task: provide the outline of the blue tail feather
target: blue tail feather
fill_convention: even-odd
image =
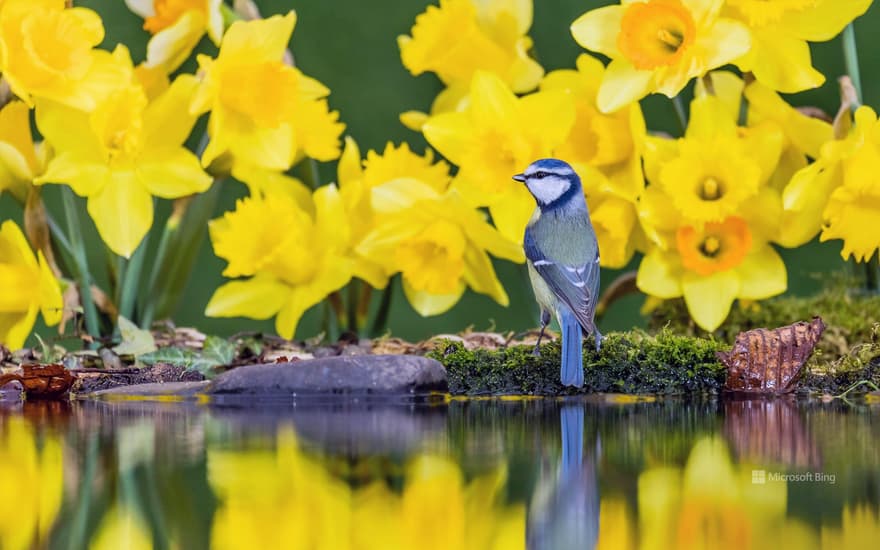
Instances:
[[[563,307],[558,310],[558,319],[561,327],[562,339],[561,380],[563,385],[582,387],[584,382],[584,377],[582,347],[582,330],[574,313]]]

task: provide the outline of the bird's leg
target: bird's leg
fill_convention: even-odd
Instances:
[[[544,335],[545,330],[551,320],[549,311],[541,310],[541,327],[537,343],[532,353],[535,357],[540,355],[540,344],[542,339]]]

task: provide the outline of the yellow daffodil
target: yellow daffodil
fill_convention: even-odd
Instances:
[[[12,193],[18,200],[23,202],[27,195],[28,190],[34,179],[44,170],[46,162],[44,153],[45,149],[35,145],[32,137],[29,114],[29,109],[22,101],[12,101],[0,109],[0,191],[7,191]]]
[[[573,165],[581,177],[600,247],[602,266],[614,268],[623,267],[631,259],[636,248],[644,249],[645,239],[638,222],[637,203],[645,187],[641,163],[641,151],[646,132],[644,118],[637,102],[610,114],[603,114],[598,110],[597,99],[599,85],[605,70],[600,61],[583,53],[577,60],[577,70],[559,70],[548,73],[541,84],[541,90],[561,90],[573,96],[576,113],[575,121],[565,142],[555,149],[555,155],[566,160]]]
[[[688,310],[698,326],[709,331],[715,330],[727,317],[734,299],[761,300],[784,292],[788,283],[785,265],[776,251],[740,217],[729,217],[720,222],[706,222],[700,227],[681,224],[675,233],[675,247],[665,250],[658,246],[651,249],[641,261],[637,276],[637,287],[648,295],[665,299],[684,297]]]
[[[701,95],[691,103],[691,118],[684,138],[675,141],[659,137],[649,138],[646,143],[645,168],[650,185],[643,196],[643,213],[648,226],[655,230],[674,230],[682,221],[699,226],[706,222],[719,222],[729,216],[738,215],[746,217],[779,207],[779,193],[764,193],[763,189],[777,166],[783,145],[783,133],[777,125],[770,123],[747,129],[738,127],[732,113],[719,96]],[[767,223],[777,223],[771,218]]]
[[[552,156],[556,148],[563,145],[575,120],[575,111],[571,95],[561,90],[540,91],[518,99],[499,77],[489,73],[477,72],[472,81],[469,94],[469,107],[464,111],[439,114],[428,119],[423,128],[425,137],[434,148],[460,168],[453,185],[470,205],[488,206],[494,223],[502,235],[514,242],[521,244],[526,223],[535,207],[534,200],[524,186],[512,180],[512,176],[538,158]]]
[[[875,221],[880,212],[880,126],[875,111],[865,105],[856,111],[852,130],[848,135],[825,144],[818,159],[795,174],[783,194],[783,203],[786,210],[812,212],[819,211],[823,221],[820,240],[843,239],[841,255],[845,260],[852,255],[857,261],[867,261],[880,247],[880,238],[875,231],[866,231]]]
[[[532,2],[528,0],[500,0],[489,2],[477,0],[440,0],[439,6],[430,6],[418,16],[409,36],[399,36],[398,41],[404,66],[415,76],[427,71],[435,72],[448,87],[461,82],[466,88],[476,70],[494,73],[517,93],[532,91],[538,84],[543,74],[541,66],[528,55],[533,41],[526,35],[532,23]]]
[[[38,252],[35,256],[20,229],[13,221],[7,220],[0,225],[0,288],[5,289],[0,295],[0,343],[12,349],[21,348],[32,329],[39,311],[47,325],[55,325],[61,320],[63,303],[60,285],[50,269],[42,253]]]
[[[235,210],[210,223],[210,232],[215,254],[229,263],[223,273],[226,277],[251,277],[247,279],[228,282],[215,291],[206,309],[206,315],[214,317],[244,317],[266,319],[276,316],[276,330],[283,338],[292,338],[302,313],[348,283],[352,276],[358,275],[359,264],[349,254],[351,237],[339,191],[333,185],[320,188],[313,193],[313,215],[299,205],[292,195],[284,193],[266,193],[238,200]]]
[[[208,166],[224,154],[231,156],[233,163],[241,162],[267,169],[282,171],[287,169],[303,154],[322,161],[335,159],[339,154],[339,137],[345,125],[337,122],[338,113],[330,112],[325,98],[330,91],[319,82],[302,74],[298,69],[284,64],[283,57],[296,22],[295,12],[283,16],[273,16],[263,20],[237,21],[231,25],[224,36],[216,60],[204,55],[198,56],[202,81],[192,101],[191,110],[194,115],[211,111],[208,128],[211,139],[202,157],[203,165]]]
[[[780,539],[777,533],[784,530],[787,496],[787,491],[785,482],[753,484],[751,467],[739,467],[733,464],[724,441],[718,438],[702,438],[695,443],[683,469],[666,466],[655,466],[641,473],[638,480],[638,500],[640,531],[652,535],[642,539],[640,548],[706,548],[733,549],[765,546],[761,542]]]
[[[742,56],[749,50],[750,43],[748,29],[741,23],[718,15],[724,0],[648,0],[642,1],[624,0],[621,5],[606,6],[589,11],[575,21],[570,28],[575,39],[583,47],[610,57],[611,61],[599,87],[598,106],[602,112],[612,112],[653,92],[658,92],[670,97],[676,96],[690,80]]]
[[[215,45],[219,45],[223,34],[223,18],[220,8],[223,0],[125,0],[127,7],[144,19],[144,29],[150,32],[152,36],[147,45],[147,58],[145,63],[149,67],[160,67],[169,73],[174,71],[187,59],[206,32]]]
[[[775,90],[790,93],[820,86],[825,80],[824,76],[813,68],[808,42],[822,42],[832,39],[851,21],[865,12],[873,0],[786,0],[778,2],[768,2],[764,0],[726,0],[723,15],[739,21],[748,26],[751,37],[751,47],[747,54],[734,62],[744,71],[751,71],[758,81]]]
[[[64,461],[62,441],[52,433],[38,439],[32,424],[20,416],[10,416],[3,419],[0,429],[0,474],[0,536],[4,550],[22,550],[49,545],[48,537],[61,507],[64,484]]]
[[[341,194],[351,226],[353,246],[359,261],[363,263],[362,275],[374,288],[384,288],[388,279],[388,270],[377,259],[357,254],[357,247],[373,228],[375,223],[372,206],[372,190],[385,183],[400,179],[414,180],[427,185],[439,193],[443,193],[448,187],[451,180],[449,165],[443,161],[434,162],[433,152],[428,148],[424,155],[416,155],[405,142],[399,146],[388,143],[382,153],[370,150],[362,161],[357,143],[349,136],[338,166],[338,180]]]
[[[65,0],[4,0],[0,5],[0,71],[14,93],[30,105],[34,98],[44,98],[82,109],[93,109],[125,75],[125,70],[116,63],[110,52],[94,49],[104,38],[103,24],[98,14],[92,10],[80,7],[65,9]]]
[[[149,103],[143,88],[133,80],[130,71],[128,81],[122,84],[93,112],[86,113],[52,102],[41,102],[37,108],[37,125],[56,152],[45,173],[34,182],[68,184],[78,195],[88,197],[88,211],[104,241],[113,252],[128,258],[142,241],[153,222],[153,196],[171,199],[205,191],[211,185],[211,178],[202,171],[198,159],[183,146],[196,120],[188,112],[188,102],[197,84],[189,74],[178,77],[168,90]],[[127,51],[117,50],[116,56],[128,56]]]
[[[446,311],[456,304],[468,286],[475,291],[489,296],[502,305],[508,305],[508,297],[495,272],[487,252],[510,261],[520,262],[524,260],[522,247],[504,237],[484,220],[479,212],[466,204],[454,189],[441,194],[427,184],[415,179],[395,179],[372,189],[372,208],[378,215],[375,228],[357,245],[357,253],[382,263],[390,274],[402,273],[404,292],[413,308],[423,316],[437,315]]]
[[[596,550],[627,550],[636,548],[636,533],[633,515],[626,499],[620,496],[602,498],[600,504],[598,537],[596,544]]]

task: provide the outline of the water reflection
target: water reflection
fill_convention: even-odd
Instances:
[[[475,400],[428,406],[403,405],[315,406],[259,411],[184,404],[138,402],[0,405],[0,548],[118,548],[123,540],[131,548],[495,548],[831,548],[871,546],[880,538],[880,418],[877,407],[786,401],[632,402],[600,398],[588,401],[518,400]]]

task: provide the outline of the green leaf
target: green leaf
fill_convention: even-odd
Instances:
[[[112,349],[119,355],[132,355],[136,357],[152,352],[156,351],[157,347],[154,339],[151,333],[147,330],[141,329],[131,321],[120,315],[117,321],[122,339],[121,343]]]
[[[144,354],[139,357],[139,361],[150,366],[161,363],[190,369],[190,365],[198,358],[198,354],[192,350],[187,348],[173,347],[164,347],[153,352]]]
[[[140,356],[138,360],[147,365],[152,365],[162,363],[189,369],[197,370],[210,379],[215,373],[216,367],[228,365],[235,359],[235,346],[226,340],[215,336],[208,336],[205,341],[203,350],[199,353],[189,348],[175,347],[162,348]]]

